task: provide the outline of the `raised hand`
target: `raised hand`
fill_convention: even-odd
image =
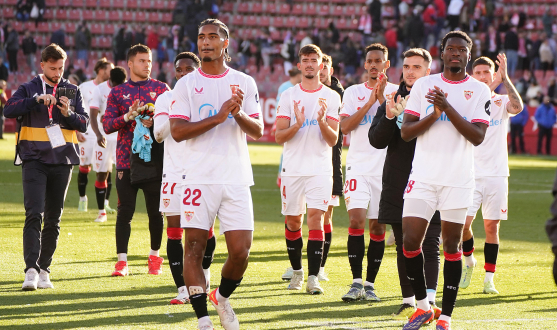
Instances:
[[[376,93],[376,98],[381,104],[385,101],[384,97],[385,89],[387,84],[388,78],[385,73],[381,73],[378,78],[379,79],[377,83],[376,88],[374,89]]]
[[[439,87],[435,86],[434,85],[434,89],[429,89],[429,91],[426,95],[426,100],[427,98],[428,102],[434,105],[434,110],[437,116],[441,116],[442,112],[443,112],[449,108],[450,106],[446,98],[448,94],[444,93]]]
[[[302,107],[301,110],[299,109],[298,104],[296,101],[292,101],[294,102],[294,111],[296,119],[296,124],[302,127],[305,121],[305,117],[304,110],[305,112],[305,107]]]
[[[327,106],[325,102],[320,100],[319,105],[320,103],[320,109],[318,110],[317,117],[318,122],[325,123],[326,123],[326,118]]]
[[[391,119],[395,117],[397,117],[393,114],[392,110],[395,106],[394,95],[395,97],[396,92],[392,92],[394,93],[387,94],[386,97],[386,114],[387,118]],[[400,99],[400,94],[397,99],[397,103]]]
[[[502,53],[497,55],[497,58],[496,63],[499,67],[497,71],[497,79],[498,77],[501,82],[508,80],[507,67],[507,59],[505,54]]]
[[[240,111],[243,105],[244,96],[244,92],[238,87],[239,88],[235,88],[235,93],[232,94],[231,100],[237,104],[238,106],[231,111],[231,114],[234,116]]]
[[[136,99],[129,108],[129,113],[128,111],[127,116],[130,121],[133,120],[139,115],[138,108],[143,106],[144,105],[142,101],[141,103],[140,100]]]

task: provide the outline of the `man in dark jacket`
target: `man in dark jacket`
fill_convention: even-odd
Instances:
[[[33,75],[37,74],[36,73],[35,62],[35,56],[37,49],[37,45],[34,39],[34,38],[29,31],[26,31],[21,45],[22,49],[27,61],[27,63]]]
[[[10,72],[17,72],[18,70],[17,54],[19,49],[19,40],[17,31],[15,31],[11,25],[8,25],[6,30],[7,34],[5,45],[6,50],[8,55],[9,64],[9,68]]]
[[[415,81],[425,75],[429,75],[432,58],[428,51],[424,49],[419,48],[407,50],[404,54],[402,81],[397,92],[394,96],[387,96],[387,100],[379,107],[371,125],[368,136],[370,144],[377,149],[383,149],[388,147],[383,172],[383,180],[378,219],[379,223],[388,224],[392,226],[395,237],[399,278],[403,298],[403,302],[399,310],[393,316],[398,319],[405,319],[411,316],[415,308],[414,292],[407,277],[402,247],[402,224],[403,194],[406,187],[412,166],[416,141],[405,142],[401,137],[400,130],[404,108],[401,104],[406,97],[410,94],[410,90]],[[423,246],[428,296],[430,302],[434,307],[439,271],[439,239],[441,228],[439,213],[436,212],[427,231]],[[397,118],[390,110],[395,107],[395,101],[400,111]]]
[[[22,161],[23,165],[22,172],[24,199],[26,217],[23,232],[23,245],[26,275],[22,290],[34,290],[38,288],[54,288],[49,278],[50,266],[57,244],[60,228],[61,216],[73,166],[79,164],[79,158],[76,131],[85,132],[90,119],[83,109],[82,97],[78,88],[62,78],[65,61],[67,56],[63,49],[53,44],[43,49],[41,57],[41,66],[43,74],[20,86],[7,103],[4,110],[6,118],[18,118],[20,128],[16,150],[16,164]],[[62,96],[56,97],[63,92],[70,97]],[[44,229],[40,229],[44,220]]]

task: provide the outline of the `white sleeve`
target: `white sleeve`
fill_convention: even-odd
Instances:
[[[491,108],[491,92],[488,86],[484,85],[481,90],[480,97],[476,105],[472,118],[471,123],[480,122],[489,125],[490,120]]]
[[[327,119],[330,119],[335,121],[338,122],[340,121],[339,116],[339,109],[341,105],[341,101],[340,96],[338,93],[333,91],[333,93],[331,93],[333,96],[329,102],[326,115]]]
[[[190,121],[191,115],[191,109],[189,99],[189,93],[186,82],[186,76],[178,81],[176,85],[172,94],[172,98],[168,107],[169,111],[169,119],[181,119],[185,120]]]
[[[282,93],[277,107],[276,114],[276,119],[287,119],[289,120],[296,115],[293,112],[293,104],[291,104],[291,100],[290,93],[287,88],[287,90]]]
[[[340,113],[338,114],[342,117],[349,117],[351,116],[357,111],[355,106],[354,103],[353,93],[352,92],[353,88],[348,88],[345,92],[343,98],[342,104],[340,108]]]
[[[421,78],[416,81],[411,89],[404,113],[413,115],[419,118],[422,116],[422,109],[421,102],[422,98],[421,87],[423,80],[423,78]]]
[[[262,117],[262,114],[257,86],[253,78],[249,77],[247,80],[247,90],[245,91],[245,95],[243,109],[246,114],[250,117],[254,118],[258,118]]]
[[[100,110],[100,105],[102,101],[102,98],[100,90],[97,85],[95,88],[93,88],[91,99],[89,103],[89,105],[90,109],[94,108],[98,110],[99,108]]]
[[[166,93],[158,97],[155,103],[154,126],[154,131],[155,139],[160,143],[166,139],[170,134],[169,109],[169,99],[168,95],[164,95],[168,92],[164,92]]]

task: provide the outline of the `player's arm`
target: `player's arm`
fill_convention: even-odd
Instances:
[[[99,114],[99,106],[102,101],[99,89],[95,88],[93,92],[92,98],[90,104],[90,116],[91,118],[90,123],[91,127],[97,138],[97,142],[100,147],[106,148],[106,141],[105,137],[101,133],[98,124],[97,118]]]
[[[435,111],[421,120],[417,113],[410,111],[406,110],[404,115],[403,122],[401,129],[401,137],[404,141],[408,142],[421,135],[427,131],[435,122],[439,118],[441,114]]]
[[[298,109],[298,104],[293,100],[293,108],[296,119],[296,122],[292,125],[290,125],[290,116],[281,116],[277,117],[276,124],[275,141],[279,144],[283,144],[287,142],[293,138],[300,129],[305,121],[305,107]],[[287,110],[289,108],[288,103],[283,101],[286,100],[281,97],[281,102],[278,107]]]
[[[344,116],[343,114],[340,124],[340,129],[345,136],[358,127],[361,122],[367,113],[373,105],[377,100],[377,93],[375,87],[371,92],[370,98],[368,100],[362,107],[353,114],[349,116]],[[349,102],[352,100],[346,100],[345,101]],[[353,96],[351,93],[349,97]]]
[[[103,128],[106,134],[116,132],[125,127],[126,125],[131,124],[130,121],[131,109],[135,107],[136,111],[138,106],[137,101],[130,107],[130,111],[126,113],[121,114],[119,110],[119,103],[116,96],[114,94],[114,89],[112,89],[108,96],[107,103],[107,107],[104,115],[102,119]]]
[[[338,135],[339,123],[338,119],[333,117],[327,116],[327,105],[323,102],[318,113],[317,119],[319,127],[323,137],[327,143],[330,147],[334,147],[338,140]]]
[[[386,114],[387,101],[379,106],[376,114],[373,120],[368,133],[368,138],[370,143],[374,148],[379,149],[383,149],[387,147],[391,140],[396,126],[396,117],[391,118],[389,119]]]
[[[520,96],[511,80],[508,76],[507,71],[507,59],[505,54],[498,54],[496,62],[499,67],[494,82],[490,88],[492,91],[502,82],[506,88],[509,99],[510,102],[506,105],[506,109],[508,113],[513,114],[517,114],[521,112],[524,107],[523,102]],[[493,86],[496,82],[497,86]]]
[[[232,111],[232,114],[237,123],[244,132],[253,139],[257,140],[263,136],[264,126],[262,119],[259,113],[261,111],[253,111],[253,108],[259,108],[256,98],[255,93],[249,91],[246,96],[246,100],[244,102],[244,92],[239,88],[236,93],[236,94],[240,99],[241,104],[245,103],[246,110],[248,110],[250,114],[246,113],[247,112],[241,110],[241,107],[236,110]]]
[[[433,90],[430,90],[426,96],[427,101],[434,105],[435,112],[438,109],[446,114],[448,118],[457,130],[462,135],[475,146],[479,145],[483,142],[488,126],[487,124],[480,122],[469,122],[460,115],[448,102],[445,94],[439,87],[435,86]]]
[[[155,103],[154,126],[154,133],[155,139],[158,143],[162,143],[170,134],[170,130],[169,113],[168,104],[166,96],[161,95],[157,99]]]

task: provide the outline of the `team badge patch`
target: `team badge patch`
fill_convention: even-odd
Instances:
[[[501,107],[502,103],[502,100],[500,99],[496,100],[494,102],[497,107]]]
[[[350,201],[350,197],[346,197],[345,200],[345,204],[348,205],[349,205]]]
[[[118,179],[120,179],[121,180],[123,176],[123,171],[118,171]]]
[[[163,204],[166,209],[168,207],[170,203],[170,199],[163,199]]]
[[[100,170],[100,163],[95,163],[97,171],[99,168]]]
[[[149,93],[152,99],[155,100],[157,95],[157,93],[155,92],[151,92]]]
[[[184,213],[185,219],[188,223],[189,222],[193,219],[194,213],[194,211],[185,211]]]
[[[318,102],[320,106],[325,106],[326,108],[327,103],[326,105],[327,100],[324,98],[320,98],[319,97]]]
[[[468,100],[472,97],[473,93],[473,91],[464,91],[464,95],[466,99],[467,100]]]
[[[232,94],[235,94],[239,88],[239,85],[230,85],[230,87]]]

